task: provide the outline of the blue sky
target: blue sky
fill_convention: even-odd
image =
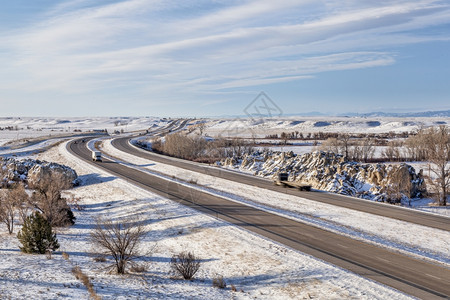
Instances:
[[[316,111],[335,114],[349,112],[390,111],[400,112],[450,109],[450,1],[424,1],[368,0],[327,1],[307,0],[206,1],[136,0],[118,1],[110,0],[16,0],[3,2],[0,14],[0,92],[1,116],[177,116],[240,115],[248,104],[263,90],[286,114]]]

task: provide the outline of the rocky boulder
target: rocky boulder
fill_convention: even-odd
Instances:
[[[46,176],[50,176],[53,174],[59,174],[64,182],[69,186],[76,184],[77,175],[75,171],[69,167],[60,164],[47,162],[38,160],[28,159],[20,161],[16,160],[13,158],[0,158],[0,174],[1,176],[0,181],[3,187],[9,185],[15,182],[24,182],[30,185],[38,184],[40,180]]]
[[[330,152],[324,152],[318,151],[297,156],[291,152],[287,153],[266,151],[268,152],[247,154],[239,158],[228,158],[220,163],[224,166],[232,166],[243,171],[252,171],[255,175],[275,179],[280,172],[289,172],[289,180],[311,184],[313,188],[348,195],[388,202],[399,202],[405,198],[421,197],[426,191],[425,181],[421,172],[416,173],[412,166],[405,164],[392,165],[388,164],[365,164],[348,161],[341,156]]]

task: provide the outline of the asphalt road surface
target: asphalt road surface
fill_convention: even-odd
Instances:
[[[424,299],[441,299],[450,298],[450,269],[394,252],[340,235],[234,202],[181,185],[128,167],[105,159],[104,162],[91,162],[91,152],[86,148],[85,143],[68,143],[68,150],[92,164],[111,173],[150,191],[198,210],[254,232],[298,250],[371,279],[387,285],[414,296]]]

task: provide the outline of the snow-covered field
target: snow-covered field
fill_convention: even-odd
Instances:
[[[422,126],[434,126],[446,124],[450,124],[450,118],[416,118],[410,119],[404,118],[382,117],[373,117],[369,118],[357,117],[282,117],[280,118],[273,118],[251,119],[247,118],[229,119],[221,119],[207,120],[205,133],[211,136],[227,136],[256,137],[263,138],[268,135],[276,134],[280,135],[282,131],[288,133],[298,131],[302,133],[330,132],[337,133],[341,132],[358,133],[377,133],[398,132],[408,132],[416,130]]]
[[[7,146],[23,143],[26,140],[31,140],[39,138],[49,138],[64,135],[73,134],[95,130],[106,130],[111,133],[115,131],[120,131],[128,132],[163,126],[167,125],[172,120],[152,117],[109,117],[87,118],[48,118],[36,117],[6,118],[0,118],[0,129],[5,129],[0,131],[0,146],[0,150],[6,150]]]
[[[39,154],[37,158],[69,165],[76,170],[82,181],[82,185],[65,193],[80,199],[85,210],[75,212],[77,220],[73,227],[58,230],[58,237],[61,247],[50,260],[43,255],[27,255],[20,252],[17,237],[6,234],[6,226],[0,223],[0,299],[89,299],[88,291],[70,272],[77,265],[90,277],[96,292],[105,299],[301,299],[410,299],[406,295],[281,245],[217,219],[202,214],[147,191],[141,189],[85,163],[68,153],[63,143]],[[148,172],[164,174],[170,180],[180,181],[199,189],[313,225],[446,265],[450,265],[450,237],[448,232],[362,213],[241,184],[144,160],[118,151],[105,141],[103,150]],[[373,119],[353,118],[338,118],[334,119],[294,117],[280,120],[266,120],[262,122],[219,120],[210,120],[205,132],[212,136],[220,134],[252,137],[297,130],[307,132],[369,132],[410,131],[422,125],[450,124],[448,119],[432,118],[410,120],[390,118]],[[20,130],[0,130],[0,155],[9,152],[11,146],[18,147],[25,139],[42,138],[43,142],[20,150],[26,155],[32,155],[38,150],[53,145],[45,137],[77,131],[102,130],[127,132],[167,126],[169,120],[154,118],[0,118],[0,127],[12,127]],[[143,252],[152,252],[137,261],[148,270],[143,273],[130,273],[124,276],[107,274],[103,268],[109,263],[94,261],[96,250],[90,246],[89,234],[93,227],[95,218],[101,215],[116,219],[124,218],[131,215],[140,215],[147,220],[148,233],[142,245]],[[171,256],[183,250],[191,250],[203,260],[202,267],[195,281],[174,280],[169,273]],[[212,278],[223,276],[227,284],[227,289],[212,288]],[[69,259],[62,258],[62,252],[69,254]],[[230,285],[236,286],[237,292],[231,291]],[[6,142],[19,141],[15,144]]]
[[[105,299],[178,299],[182,298],[197,299],[342,299],[346,298],[361,299],[409,299],[406,295],[270,241],[224,222],[205,215],[134,186],[85,163],[74,157],[65,150],[65,143],[39,155],[39,159],[49,160],[68,165],[75,169],[82,180],[82,185],[65,193],[81,199],[84,210],[75,212],[77,220],[73,227],[57,230],[61,249],[48,259],[43,255],[27,255],[19,251],[17,238],[6,234],[6,229],[0,225],[0,298],[13,299],[88,299],[88,290],[70,273],[73,267],[78,266],[90,277],[96,292]],[[151,251],[151,255],[143,256],[139,262],[147,266],[147,272],[122,276],[107,274],[103,269],[108,262],[94,262],[95,250],[90,246],[89,235],[96,217],[101,215],[116,219],[138,214],[146,219],[148,233],[142,245],[144,251]],[[169,274],[169,263],[171,256],[183,250],[191,250],[204,261],[196,281],[173,280]],[[229,286],[225,289],[212,288],[212,278],[222,275]],[[62,257],[62,250],[70,255],[67,260]],[[230,290],[231,283],[236,287],[237,293]]]

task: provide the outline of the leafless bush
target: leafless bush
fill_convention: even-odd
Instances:
[[[154,150],[156,152],[163,152],[163,146],[162,142],[160,138],[157,138],[152,141],[151,146],[152,150]]]
[[[197,136],[187,136],[183,134],[179,133],[175,133],[170,135],[166,136],[165,142],[163,148],[165,153],[172,156],[185,159],[194,159],[202,156],[207,142],[204,138]]]
[[[85,209],[80,203],[80,198],[78,198],[73,195],[71,195],[67,202],[68,203],[73,206],[73,207],[79,211],[81,211]]]
[[[42,177],[38,183],[32,186],[35,190],[30,200],[31,205],[42,213],[49,223],[53,226],[62,226],[73,225],[75,218],[65,199],[61,197],[61,191],[70,187],[69,183],[65,180],[61,174],[55,173],[51,173]]]
[[[92,259],[96,262],[105,262],[107,261],[105,256],[101,255],[100,256],[96,256]]]
[[[193,136],[187,136],[181,133],[174,133],[166,137],[164,144],[158,139],[152,142],[152,149],[157,152],[180,158],[201,162],[211,163],[226,157],[237,156],[241,156],[246,153],[250,153],[254,150],[252,144],[243,139],[236,138],[229,140],[222,138],[218,138],[207,142],[203,137],[195,135]]]
[[[227,286],[225,280],[224,281],[223,276],[219,276],[214,278],[213,277],[212,285],[217,288],[223,289]]]
[[[69,254],[65,252],[62,252],[62,255],[63,259],[68,260],[69,260]]]
[[[82,283],[87,289],[91,297],[95,300],[101,300],[101,296],[97,295],[94,289],[93,285],[90,280],[88,276],[82,272],[81,268],[79,266],[75,266],[77,267],[72,268],[72,272],[76,278],[82,282]]]
[[[144,264],[135,264],[131,266],[130,271],[134,273],[143,273],[148,271],[148,265]]]
[[[146,233],[145,231],[144,224],[140,221],[136,221],[129,219],[117,221],[106,220],[99,218],[96,222],[94,229],[91,234],[91,240],[94,246],[99,249],[103,255],[112,256],[115,262],[112,267],[115,268],[118,274],[125,274],[127,264],[139,257],[139,246]]]
[[[189,252],[182,252],[177,255],[174,255],[171,260],[171,267],[172,271],[176,276],[180,276],[186,280],[192,280],[194,276],[200,268],[201,263],[199,259],[193,253]]]

